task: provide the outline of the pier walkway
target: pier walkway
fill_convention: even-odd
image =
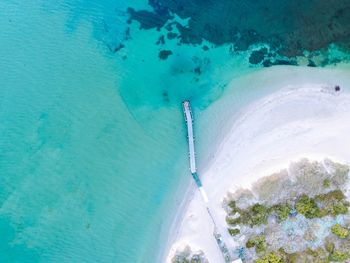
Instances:
[[[193,178],[201,194],[203,200],[206,206],[206,209],[211,220],[214,226],[213,235],[225,260],[226,263],[234,262],[230,253],[223,239],[221,234],[220,234],[214,218],[209,207],[209,200],[207,195],[204,189],[201,181],[198,175],[196,166],[195,155],[194,137],[193,122],[193,118],[191,109],[189,101],[183,101],[183,107],[184,113],[187,126],[188,144],[190,164],[190,170]]]
[[[201,182],[197,173],[195,157],[194,137],[193,126],[193,119],[191,110],[190,105],[188,101],[184,101],[183,104],[184,111],[186,123],[187,123],[188,143],[189,152],[190,164],[190,169],[192,176],[195,181],[198,188],[201,193],[203,199],[205,203],[208,203],[208,199],[207,195],[202,186],[202,182]]]

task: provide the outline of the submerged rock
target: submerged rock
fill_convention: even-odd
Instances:
[[[158,55],[161,60],[166,60],[169,56],[173,54],[174,53],[170,50],[162,50],[158,53],[160,54]]]
[[[264,59],[266,55],[268,50],[266,49],[268,48],[261,48],[263,49],[255,50],[251,53],[251,54],[249,58],[249,62],[252,64],[260,64]]]

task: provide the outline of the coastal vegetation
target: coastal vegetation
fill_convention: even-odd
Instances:
[[[290,168],[261,179],[253,185],[251,190],[238,190],[234,193],[230,193],[223,203],[227,214],[226,220],[230,234],[240,247],[240,256],[243,262],[270,263],[325,262],[344,262],[350,258],[350,239],[349,235],[350,223],[349,203],[347,199],[347,188],[349,176],[349,167],[327,159],[322,162],[313,162],[303,159],[298,162],[291,164]]]
[[[180,250],[177,250],[174,257],[173,257],[171,262],[174,263],[208,263],[208,261],[202,251],[199,251],[193,252],[189,246],[187,246]]]
[[[336,224],[331,228],[331,232],[337,236],[344,239],[345,238],[349,235],[349,230],[346,228],[340,226],[340,224]]]

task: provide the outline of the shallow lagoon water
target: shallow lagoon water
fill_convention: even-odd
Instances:
[[[181,101],[188,98],[193,99],[194,107],[203,108],[220,96],[222,89],[221,76],[226,75],[225,70],[218,71],[219,67],[207,67],[207,76],[211,72],[212,78],[203,78],[200,85],[193,86],[194,77],[193,68],[197,62],[192,59],[193,55],[200,52],[201,48],[178,47],[178,54],[164,62],[159,59],[152,32],[140,32],[124,51],[128,58],[110,53],[111,31],[118,32],[118,23],[113,27],[102,22],[111,18],[112,2],[101,4],[75,2],[47,3],[37,0],[26,3],[19,1],[1,1],[0,6],[1,11],[0,54],[1,59],[0,120],[0,226],[2,234],[0,261],[5,262],[154,262],[154,257],[161,249],[165,240],[168,227],[190,178],[187,174],[187,153]],[[219,62],[227,60],[227,49],[212,51],[211,56]],[[185,68],[189,72],[177,72]],[[106,31],[105,25],[113,28]]]
[[[206,124],[218,116],[203,117],[205,109],[222,95],[229,80],[256,70],[250,67],[246,53],[231,54],[229,44],[203,52],[202,46],[178,45],[176,40],[166,42],[173,54],[163,61],[157,56],[162,48],[156,44],[160,33],[156,30],[140,30],[137,21],[127,25],[126,2],[102,1],[61,1],[53,3],[37,0],[28,2],[5,0],[0,2],[0,66],[1,78],[0,101],[0,218],[1,242],[0,262],[154,262],[166,240],[169,227],[191,179],[188,175],[186,137],[181,104],[183,99],[191,99],[195,117]],[[199,126],[206,131],[196,133],[199,144],[199,165],[205,165],[204,160],[215,138],[216,126],[203,125]],[[132,38],[115,54],[115,49],[124,38],[129,26]],[[134,1],[133,7],[139,9],[150,8],[145,1]],[[236,102],[245,100],[239,95]]]

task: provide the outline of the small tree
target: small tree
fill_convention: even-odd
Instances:
[[[339,237],[343,239],[347,237],[349,234],[349,230],[340,226],[340,224],[336,224],[331,228],[331,232]]]
[[[234,236],[240,233],[240,229],[236,228],[232,228],[228,229],[228,230],[231,236]]]
[[[275,212],[279,221],[281,222],[287,219],[288,219],[289,216],[292,208],[291,207],[289,204],[278,204],[272,207],[272,208]]]
[[[271,252],[269,253],[265,256],[262,258],[256,260],[256,263],[284,263],[284,260],[279,255],[274,252]]]
[[[255,246],[255,240],[253,239],[249,239],[246,243],[246,247],[249,248],[251,248]]]
[[[255,247],[255,251],[258,253],[261,253],[266,251],[266,246],[267,248],[265,236],[263,235],[258,235],[253,238],[249,239],[246,243],[246,247],[248,248],[252,248]]]
[[[320,215],[320,210],[317,205],[315,201],[307,196],[308,195],[304,195],[300,197],[296,204],[296,208],[297,212],[303,215],[307,218],[311,219],[312,218],[319,217]]]
[[[331,261],[339,262],[343,262],[348,259],[350,258],[350,256],[349,252],[342,251],[338,250],[334,250],[331,254],[330,257]]]

